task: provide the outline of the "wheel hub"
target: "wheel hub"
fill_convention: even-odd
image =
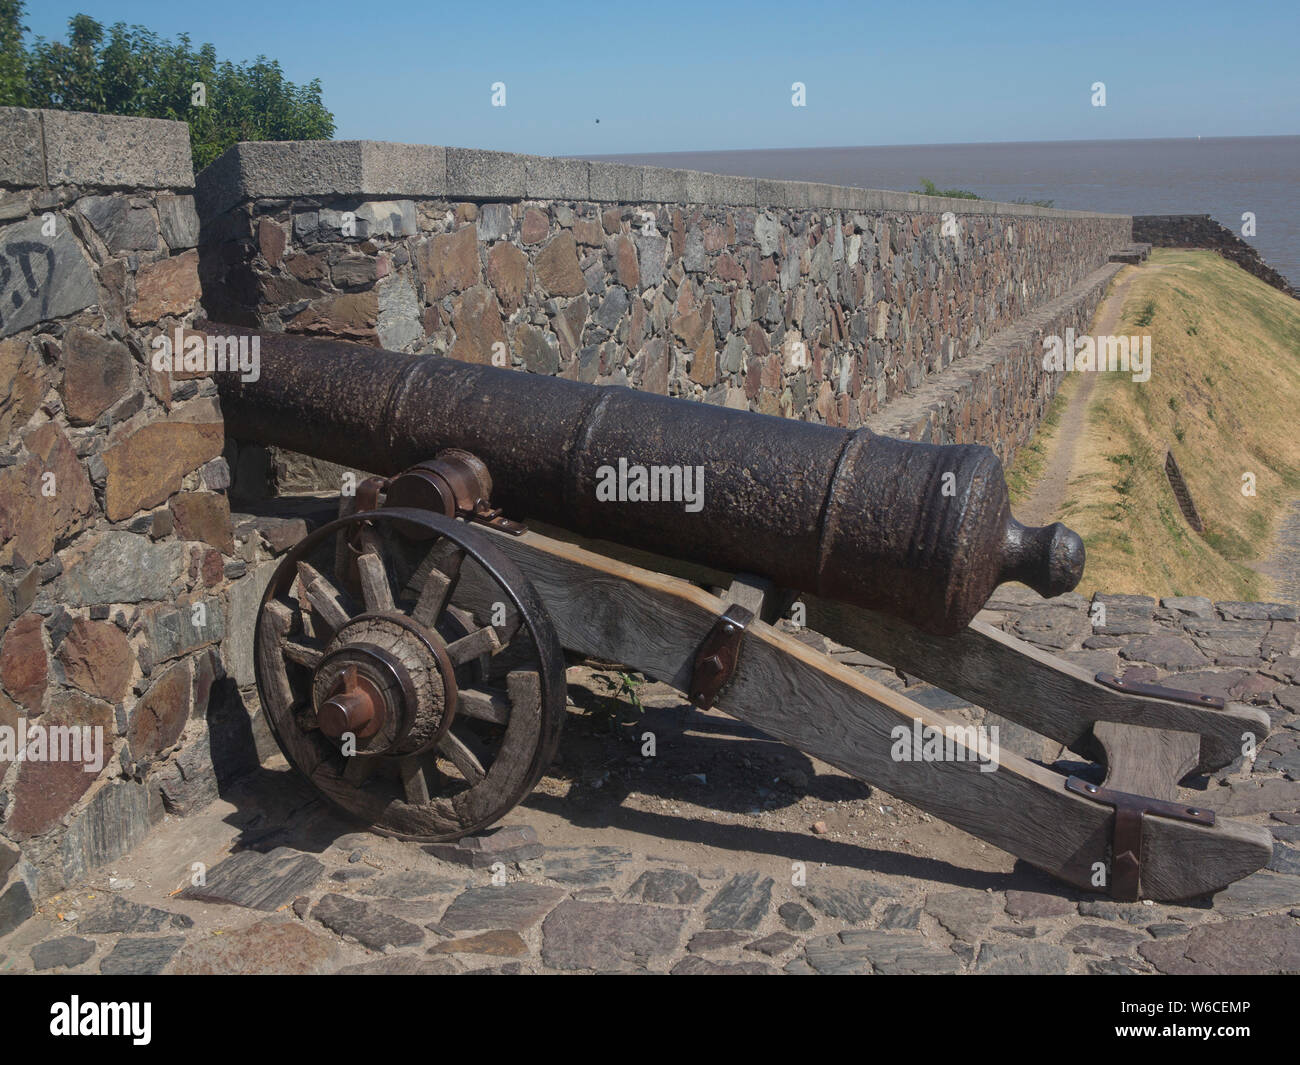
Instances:
[[[352,737],[350,748],[358,755],[406,756],[429,748],[440,740],[450,726],[457,700],[456,674],[441,637],[401,615],[365,613],[354,618],[337,631],[315,671],[311,688],[319,731],[340,744]]]

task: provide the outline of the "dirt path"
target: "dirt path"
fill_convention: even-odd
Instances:
[[[1047,443],[1046,458],[1042,474],[1030,493],[1017,507],[1017,517],[1027,525],[1043,525],[1059,519],[1068,494],[1069,485],[1075,473],[1076,456],[1087,429],[1088,415],[1095,389],[1097,374],[1089,373],[1083,375],[1069,401],[1055,432]],[[1140,270],[1161,270],[1161,266],[1146,265],[1140,268],[1128,266],[1116,276],[1095,315],[1092,325],[1094,335],[1114,334],[1119,324],[1124,301]]]

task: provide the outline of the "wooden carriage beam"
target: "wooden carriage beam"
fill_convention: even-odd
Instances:
[[[839,664],[756,619],[745,632],[739,668],[717,701],[720,709],[797,748],[1083,889],[1098,889],[1097,864],[1108,860],[1114,811],[1066,789],[1065,778],[1004,749],[992,758],[957,739],[949,761],[896,760],[898,728],[954,729],[960,738],[962,726]],[[685,581],[641,568],[532,532],[516,537],[490,532],[497,546],[513,559],[537,588],[565,648],[625,664],[685,692],[689,688],[695,652],[728,604]],[[1264,866],[1272,855],[1272,839],[1266,828],[1226,820],[1211,825],[1147,816],[1141,880],[1142,895],[1157,900],[1186,899],[1214,892]]]

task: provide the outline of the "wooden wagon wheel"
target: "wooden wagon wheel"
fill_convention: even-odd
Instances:
[[[263,709],[285,757],[334,803],[386,835],[425,841],[453,839],[491,825],[524,798],[539,780],[556,749],[566,705],[564,663],[559,641],[532,585],[483,533],[425,509],[393,508],[348,515],[321,528],[300,542],[281,562],[264,593],[256,626],[256,676]],[[335,568],[336,538],[344,538],[343,565]]]

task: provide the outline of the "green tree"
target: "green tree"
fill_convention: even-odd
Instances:
[[[0,0],[0,104],[181,120],[189,122],[194,168],[199,171],[237,141],[327,139],[335,133],[333,115],[323,106],[318,78],[301,87],[285,79],[279,63],[260,55],[252,62],[219,61],[211,43],[195,48],[185,33],[171,42],[142,27],[117,23],[106,29],[90,16],[79,14],[70,19],[66,43],[37,38],[24,50],[23,0]],[[201,106],[193,100],[197,83],[206,97]]]

